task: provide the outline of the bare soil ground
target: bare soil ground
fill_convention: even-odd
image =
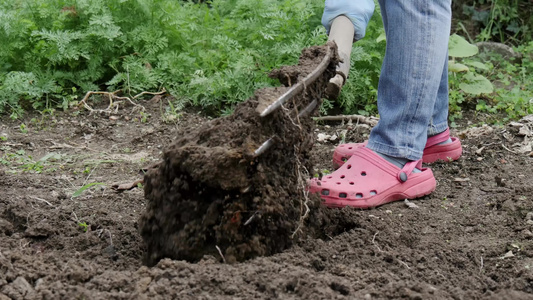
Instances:
[[[465,148],[464,155],[458,162],[432,164],[439,183],[435,193],[412,202],[419,208],[411,208],[401,201],[370,210],[336,209],[337,218],[325,239],[307,238],[281,253],[234,264],[222,264],[218,256],[205,256],[198,264],[164,259],[151,269],[142,265],[143,245],[137,223],[146,205],[142,188],[115,194],[110,187],[117,182],[122,183],[140,179],[139,170],[161,159],[161,149],[189,130],[206,122],[205,118],[193,113],[183,113],[172,123],[163,123],[161,104],[144,103],[149,115],[145,123],[138,112],[131,115],[126,107],[111,118],[107,115],[62,113],[25,119],[26,128],[21,130],[20,124],[3,117],[1,126],[0,221],[0,299],[245,299],[254,298],[351,299],[355,298],[374,299],[401,298],[418,299],[532,299],[533,287],[533,194],[532,157],[516,152],[524,139],[517,124],[501,127],[459,128]],[[316,133],[337,135],[346,130],[348,140],[361,142],[369,131],[368,125],[332,124],[318,126]],[[330,158],[337,140],[315,144],[312,155],[317,163],[315,173],[331,168]],[[75,198],[75,192],[90,183],[104,183],[94,186]]]
[[[160,161],[165,147],[210,121],[195,112],[168,114],[165,98],[158,102],[141,102],[147,109],[142,113],[123,106],[113,115],[73,111],[30,116],[15,123],[2,115],[0,127],[0,299],[376,299],[533,299],[533,160],[529,138],[533,132],[533,117],[501,127],[478,127],[466,123],[452,132],[462,138],[465,153],[458,162],[431,164],[438,181],[437,190],[429,196],[406,203],[401,201],[370,210],[334,209],[329,212],[330,223],[320,224],[324,234],[319,239],[315,233],[302,237],[284,252],[227,265],[217,253],[203,255],[197,263],[164,259],[152,267],[144,266],[142,257],[146,251],[140,234],[139,221],[147,206],[142,186],[119,194],[112,190],[113,184],[130,182],[143,178],[138,170]],[[331,139],[315,143],[310,155],[315,164],[314,174],[331,170],[331,154],[341,135],[345,135],[347,141],[363,141],[371,128],[363,124],[318,124],[315,134],[327,134]]]

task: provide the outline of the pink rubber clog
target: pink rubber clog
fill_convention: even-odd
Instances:
[[[439,145],[439,143],[446,141],[450,137],[448,128],[444,132],[428,138],[424,151],[422,159],[423,163],[432,163],[439,160],[446,161],[453,161],[458,159],[462,154],[462,148],[460,140],[455,137],[451,137],[452,142],[451,143]],[[367,141],[361,143],[352,143],[342,144],[336,147],[333,156],[333,167],[336,169],[343,165],[352,155],[355,150],[366,145]]]
[[[436,187],[436,181],[432,172],[429,168],[422,168],[422,161],[409,162],[401,169],[386,160],[371,150],[363,146],[359,146],[352,153],[351,157],[337,170],[319,180],[311,180],[309,184],[309,191],[313,193],[319,193],[325,204],[330,207],[340,207],[349,206],[357,208],[367,208],[379,206],[393,201],[405,199],[412,199],[427,195],[434,191]],[[416,168],[422,172],[416,173],[411,172]]]

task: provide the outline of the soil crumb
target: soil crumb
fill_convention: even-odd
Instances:
[[[329,43],[322,46],[315,46],[304,50],[297,65],[283,67],[270,73],[270,77],[279,79],[286,87],[261,89],[256,91],[254,96],[238,106],[232,115],[210,121],[197,128],[192,128],[165,149],[162,161],[145,174],[145,197],[148,202],[146,211],[142,215],[139,223],[141,234],[146,247],[145,263],[152,266],[164,257],[195,262],[209,254],[227,262],[243,261],[254,257],[272,255],[290,247],[301,236],[317,236],[326,216],[318,198],[305,195],[306,181],[309,177],[308,170],[312,170],[310,155],[314,142],[313,133],[314,123],[310,117],[298,118],[298,113],[313,101],[320,101],[330,78],[334,76],[338,60],[335,44]],[[280,96],[291,86],[301,81],[318,66],[329,49],[333,54],[326,71],[303,91],[285,103],[283,107],[265,117],[260,117],[256,107],[265,107]],[[271,138],[275,142],[269,150],[258,156],[253,154],[263,143]]]

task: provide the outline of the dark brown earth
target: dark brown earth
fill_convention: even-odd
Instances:
[[[34,115],[15,122],[1,115],[0,135],[0,300],[13,299],[315,299],[533,299],[533,159],[526,148],[533,131],[533,117],[501,127],[474,127],[478,120],[473,118],[452,131],[463,139],[464,155],[458,162],[431,164],[438,181],[437,190],[429,196],[411,201],[419,208],[411,208],[401,201],[370,210],[329,210],[329,221],[316,225],[320,232],[309,231],[280,253],[231,264],[222,263],[220,255],[212,249],[196,263],[164,259],[153,267],[142,266],[145,252],[138,223],[148,204],[142,187],[116,194],[110,186],[140,179],[139,169],[160,162],[169,145],[212,121],[193,112],[171,113],[163,100],[157,103],[146,101],[140,102],[146,109],[142,114],[130,106],[122,106],[115,115],[73,111]],[[318,124],[314,133],[340,136],[344,131],[347,141],[362,141],[371,129],[363,124]],[[309,154],[316,167],[310,173],[315,174],[331,168],[332,150],[340,142],[338,137],[332,141],[316,142]],[[92,183],[102,183],[77,194],[78,189]],[[283,186],[272,186],[279,193]],[[93,105],[106,108],[105,102]],[[310,207],[315,213],[321,209]]]
[[[313,209],[309,216],[309,207],[318,208],[320,204],[318,196],[311,199],[304,197],[306,181],[309,175],[314,123],[310,116],[299,118],[297,114],[316,99],[321,99],[330,78],[334,76],[338,60],[335,55],[330,61],[326,53],[337,53],[334,43],[323,46],[315,46],[303,51],[298,64],[273,71],[270,76],[295,85],[310,74],[327,57],[328,67],[315,82],[307,84],[304,91],[285,103],[283,107],[262,118],[256,108],[261,112],[271,103],[286,92],[287,88],[266,88],[257,91],[251,99],[238,105],[232,115],[210,121],[186,133],[167,148],[160,163],[148,171],[144,178],[147,209],[140,221],[141,234],[147,248],[146,261],[150,267],[163,258],[181,259],[196,262],[206,255],[217,255],[221,252],[226,262],[230,263],[281,252],[298,240],[297,236],[316,236],[323,224],[320,209]],[[253,154],[262,144],[271,138],[276,142],[273,147],[260,156]],[[304,224],[304,217],[312,222]],[[313,111],[318,112],[318,104]]]

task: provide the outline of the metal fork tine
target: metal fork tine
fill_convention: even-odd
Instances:
[[[327,47],[326,54],[318,66],[311,73],[307,75],[304,79],[293,86],[288,90],[274,102],[261,112],[260,116],[263,117],[268,115],[280,107],[289,99],[290,99],[303,90],[308,85],[315,81],[324,71],[327,67],[331,59],[332,52],[330,47]]]
[[[254,151],[254,157],[258,157],[259,156],[268,150],[274,143],[274,138],[269,138],[268,140],[264,142],[261,146]],[[318,104],[318,100],[313,100],[310,104],[306,106],[303,110],[299,112],[298,116],[299,118],[304,117],[308,115],[316,108]]]

